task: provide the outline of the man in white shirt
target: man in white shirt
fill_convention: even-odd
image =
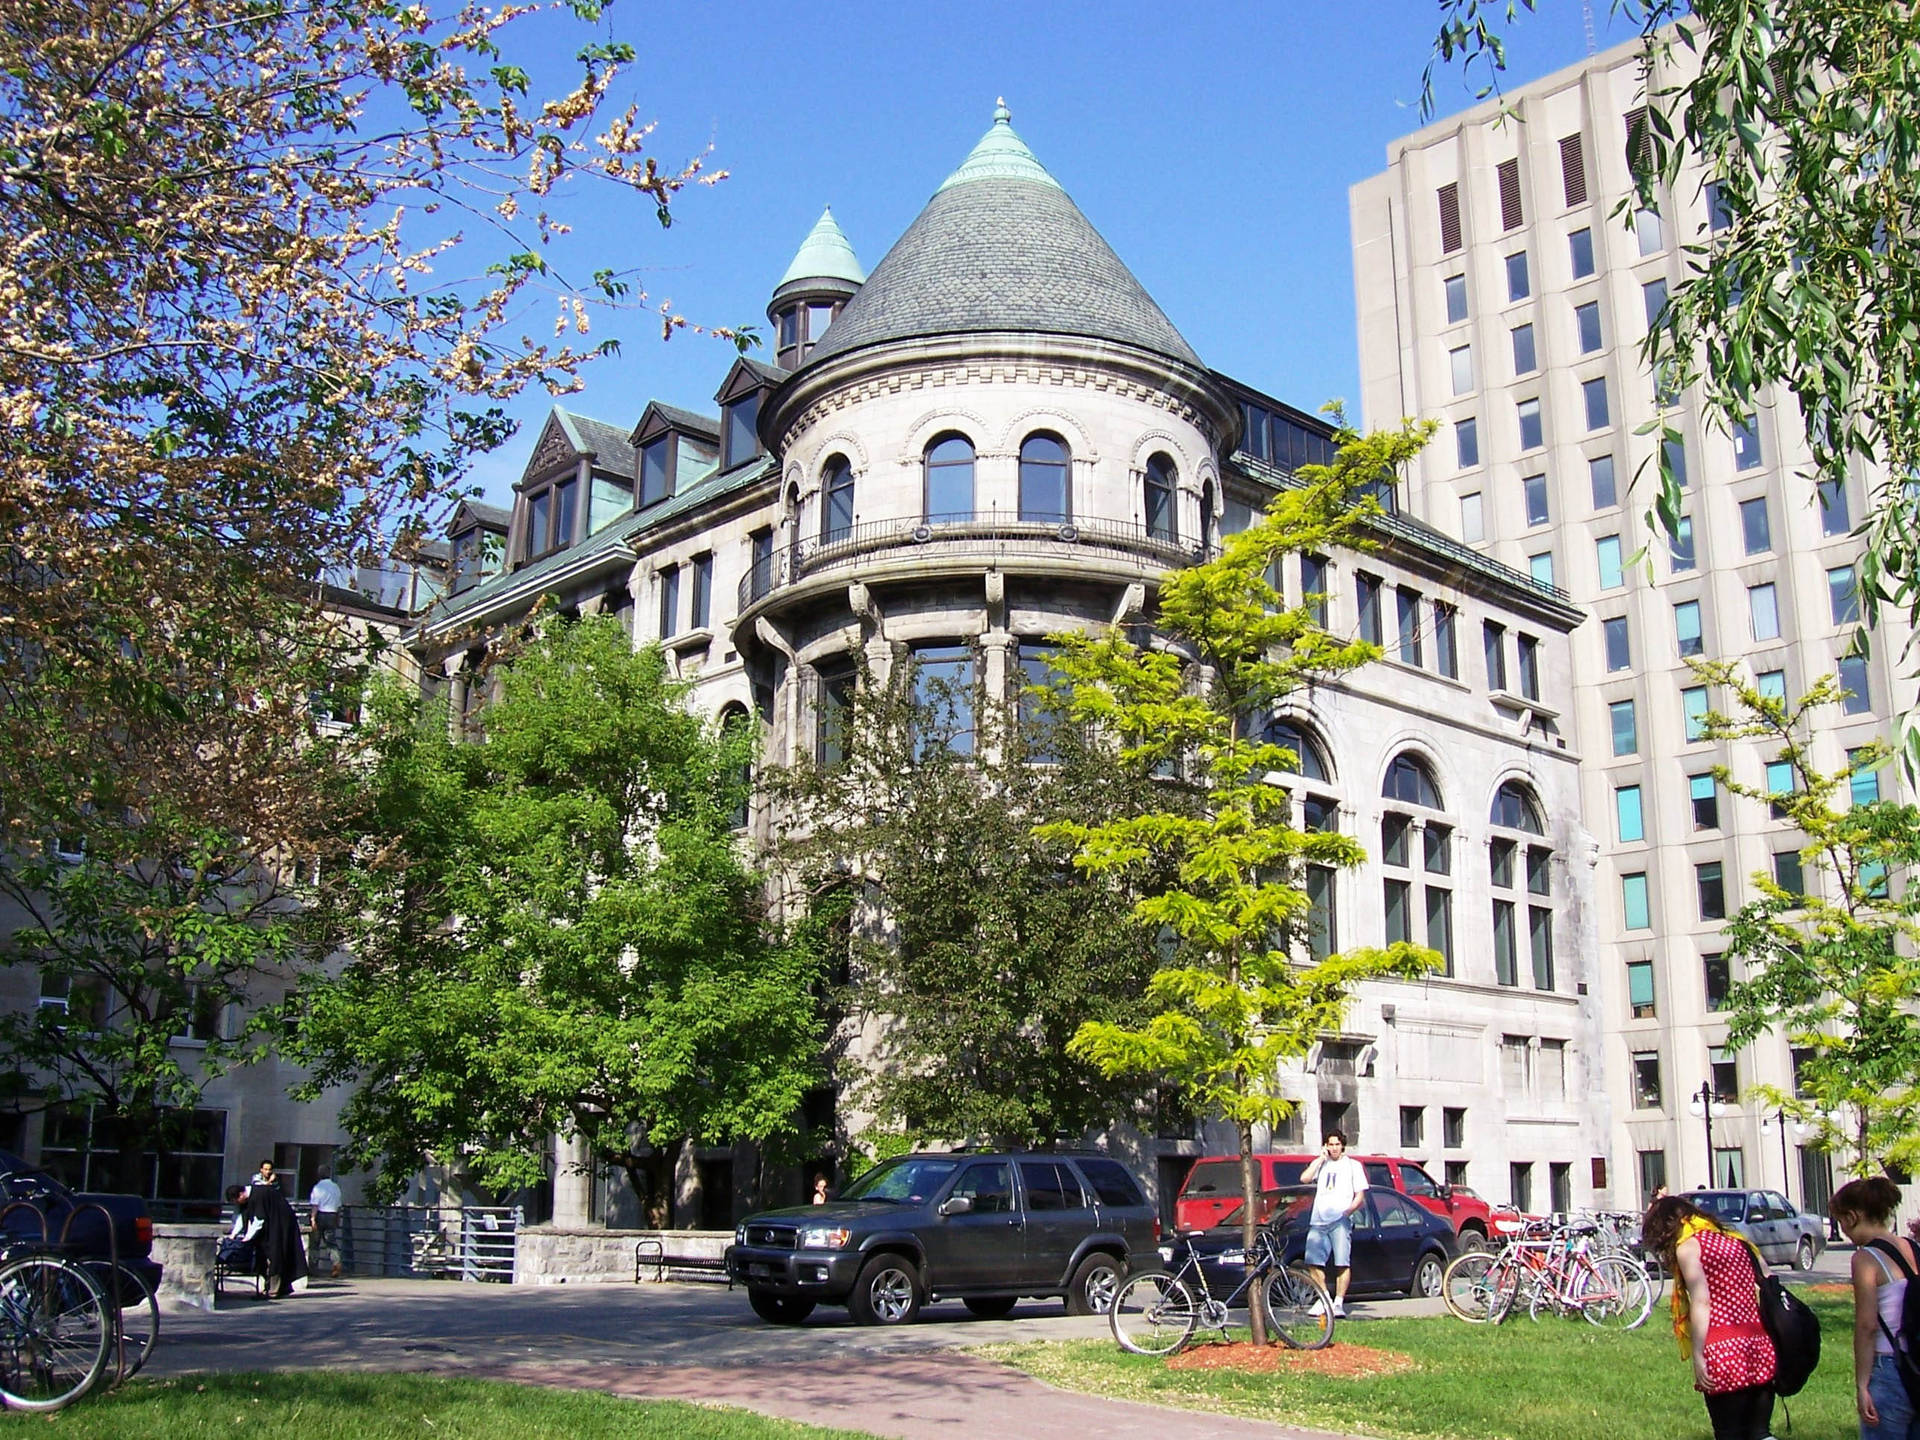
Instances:
[[[321,1168],[309,1196],[312,1212],[312,1226],[316,1249],[324,1249],[331,1262],[331,1278],[339,1278],[342,1268],[338,1240],[342,1203],[342,1192],[327,1168]]]
[[[1367,1178],[1361,1163],[1346,1155],[1346,1138],[1340,1130],[1329,1130],[1323,1138],[1323,1150],[1304,1171],[1301,1181],[1317,1185],[1304,1256],[1309,1272],[1324,1286],[1331,1271],[1333,1275],[1333,1315],[1345,1316],[1344,1301],[1350,1278],[1353,1215],[1366,1201]]]

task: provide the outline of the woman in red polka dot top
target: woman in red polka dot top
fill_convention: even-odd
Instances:
[[[1681,1348],[1692,1360],[1695,1388],[1703,1393],[1715,1440],[1770,1440],[1776,1358],[1759,1313],[1754,1251],[1743,1238],[1727,1230],[1685,1199],[1674,1195],[1653,1202],[1642,1222],[1642,1238],[1646,1248],[1658,1252],[1677,1277],[1673,1290],[1674,1329]]]

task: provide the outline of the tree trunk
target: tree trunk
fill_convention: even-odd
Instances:
[[[1264,1306],[1263,1286],[1252,1282],[1251,1277],[1257,1263],[1256,1244],[1258,1229],[1257,1207],[1258,1199],[1257,1167],[1253,1150],[1253,1128],[1251,1122],[1243,1120],[1239,1124],[1242,1202],[1242,1238],[1245,1269],[1249,1278],[1248,1300],[1251,1340],[1256,1347],[1267,1344],[1267,1319]]]

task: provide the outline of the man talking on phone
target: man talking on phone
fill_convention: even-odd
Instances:
[[[1333,1296],[1333,1315],[1345,1317],[1344,1301],[1350,1278],[1353,1214],[1365,1203],[1366,1175],[1359,1162],[1346,1155],[1346,1136],[1337,1129],[1325,1133],[1322,1152],[1306,1167],[1301,1180],[1317,1186],[1310,1218],[1304,1258],[1310,1272]]]

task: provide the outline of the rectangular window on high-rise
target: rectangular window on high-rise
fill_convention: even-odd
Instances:
[[[1607,617],[1602,623],[1607,671],[1611,673],[1631,668],[1631,652],[1629,622],[1627,616]]]
[[[1658,211],[1650,207],[1637,210],[1634,217],[1634,228],[1640,254],[1643,258],[1657,253],[1664,248],[1663,226]]]
[[[1644,823],[1641,788],[1638,784],[1615,787],[1616,829],[1617,839],[1624,844],[1644,840]]]
[[[1464,275],[1455,275],[1444,278],[1443,287],[1447,324],[1458,323],[1467,319],[1468,310],[1467,287]]]
[[[1684,437],[1669,437],[1662,440],[1662,459],[1664,468],[1672,473],[1676,487],[1683,489],[1689,486],[1689,478]]]
[[[1492,622],[1483,622],[1483,644],[1487,685],[1490,691],[1504,691],[1508,689],[1504,627]]]
[[[1569,243],[1571,274],[1574,279],[1585,278],[1596,273],[1591,229],[1582,228],[1569,233]]]
[[[1844,714],[1861,714],[1870,713],[1872,706],[1866,657],[1858,655],[1848,655],[1840,658],[1837,665],[1837,679],[1842,692],[1842,708]]]
[[[1598,377],[1582,382],[1582,388],[1587,430],[1593,431],[1605,428],[1610,424],[1610,413],[1605,377]]]
[[[1688,778],[1692,819],[1695,829],[1717,829],[1719,825],[1718,802],[1718,782],[1712,773],[1694,774]]]
[[[1739,507],[1745,551],[1748,555],[1768,553],[1772,548],[1768,509],[1765,497],[1757,497],[1740,503]]]
[[[1706,862],[1695,866],[1697,899],[1699,918],[1703,921],[1726,919],[1726,901],[1722,862]]]
[[[1581,353],[1592,353],[1602,349],[1602,335],[1601,320],[1598,302],[1589,302],[1575,306],[1576,332]]]
[[[1362,572],[1356,572],[1355,583],[1359,638],[1375,646],[1383,644],[1383,626],[1380,602],[1380,580],[1375,576]]]
[[[1456,396],[1467,394],[1474,388],[1471,346],[1466,345],[1450,349],[1449,357],[1452,394]]]
[[[1559,149],[1562,173],[1564,205],[1569,208],[1586,203],[1588,196],[1583,135],[1579,132],[1560,138]]]
[[[1438,187],[1436,194],[1442,254],[1451,254],[1461,248],[1462,238],[1458,183],[1449,183]]]
[[[1769,583],[1750,587],[1748,591],[1751,626],[1753,638],[1757,641],[1777,640],[1781,634],[1776,587]]]
[[[1632,699],[1610,703],[1609,713],[1613,755],[1617,757],[1638,754],[1636,705]]]
[[[1861,614],[1854,567],[1849,565],[1827,569],[1826,573],[1829,593],[1831,621],[1836,625],[1858,623]]]
[[[1485,539],[1483,499],[1479,491],[1460,496],[1460,524],[1461,538],[1468,543],[1479,543]]]
[[[1596,543],[1599,587],[1603,590],[1621,588],[1624,584],[1621,541],[1618,535],[1599,537]]]
[[[1528,450],[1540,448],[1544,444],[1540,401],[1537,397],[1518,401],[1516,409],[1521,449]]]
[[[1457,464],[1460,469],[1475,468],[1480,462],[1477,434],[1477,421],[1475,417],[1465,417],[1455,422]]]
[[[1643,871],[1621,876],[1624,929],[1630,930],[1651,929],[1648,878]]]
[[[1589,458],[1590,486],[1593,506],[1596,510],[1609,508],[1618,503],[1614,459],[1611,454]]]
[[[1630,1016],[1635,1019],[1657,1018],[1657,1009],[1653,964],[1649,961],[1633,961],[1627,965]]]
[[[1509,159],[1497,163],[1496,173],[1501,209],[1503,231],[1511,231],[1520,227],[1524,222],[1517,160]]]
[[[1716,182],[1708,182],[1704,187],[1704,198],[1710,232],[1717,233],[1730,228],[1733,222],[1731,213],[1726,204],[1721,186]]]
[[[1705,738],[1706,722],[1710,707],[1706,688],[1702,686],[1684,687],[1681,692],[1687,742],[1696,742]]]
[[[1668,296],[1667,284],[1664,278],[1658,278],[1642,284],[1643,306],[1646,323],[1649,330],[1654,329],[1667,302]]]
[[[1828,479],[1817,482],[1816,491],[1820,509],[1823,535],[1829,537],[1844,535],[1851,529],[1849,504],[1844,482]]]
[[[1683,601],[1673,606],[1678,654],[1683,657],[1697,656],[1705,653],[1699,601]]]
[[[1641,1109],[1660,1109],[1663,1105],[1663,1099],[1659,1053],[1655,1051],[1643,1051],[1632,1054],[1635,1107]]]
[[[1805,893],[1802,860],[1798,850],[1787,850],[1773,853],[1773,878],[1775,885],[1789,896],[1803,898]]]
[[[1733,429],[1733,440],[1736,469],[1742,471],[1758,468],[1762,465],[1763,459],[1756,418],[1750,416],[1736,424]]]
[[[1670,571],[1675,574],[1693,571],[1698,564],[1691,516],[1679,516],[1676,522],[1675,529],[1669,540]]]
[[[1847,751],[1847,761],[1849,768],[1849,789],[1851,804],[1857,806],[1875,803],[1881,798],[1878,768],[1869,763],[1867,753],[1863,748],[1854,748]]]
[[[1785,672],[1781,670],[1769,670],[1758,673],[1755,678],[1755,690],[1764,699],[1778,701],[1784,703],[1786,696]]]
[[[1785,758],[1766,762],[1765,773],[1766,791],[1770,797],[1790,797],[1798,788],[1792,763]],[[1769,806],[1771,818],[1778,819],[1787,818],[1788,811],[1780,800],[1776,799]]]
[[[1457,613],[1453,607],[1435,601],[1433,608],[1433,617],[1437,668],[1440,674],[1451,679],[1458,679],[1457,622]]]
[[[1399,587],[1396,592],[1398,657],[1402,663],[1417,667],[1423,664],[1420,618],[1420,597],[1417,591]]]
[[[1708,1012],[1716,1012],[1724,1008],[1729,994],[1731,982],[1729,961],[1722,952],[1702,956],[1704,993]]]
[[[1530,282],[1528,258],[1524,250],[1505,256],[1505,267],[1510,302],[1526,299],[1530,294]]]
[[[1517,378],[1532,373],[1538,368],[1533,326],[1529,323],[1513,328],[1511,333],[1514,373]]]
[[[1529,527],[1549,524],[1549,500],[1547,478],[1543,473],[1524,477],[1522,481],[1524,503],[1527,523]]]
[[[1550,587],[1555,584],[1554,558],[1551,551],[1535,553],[1530,556],[1528,568],[1531,578],[1541,585]]]

